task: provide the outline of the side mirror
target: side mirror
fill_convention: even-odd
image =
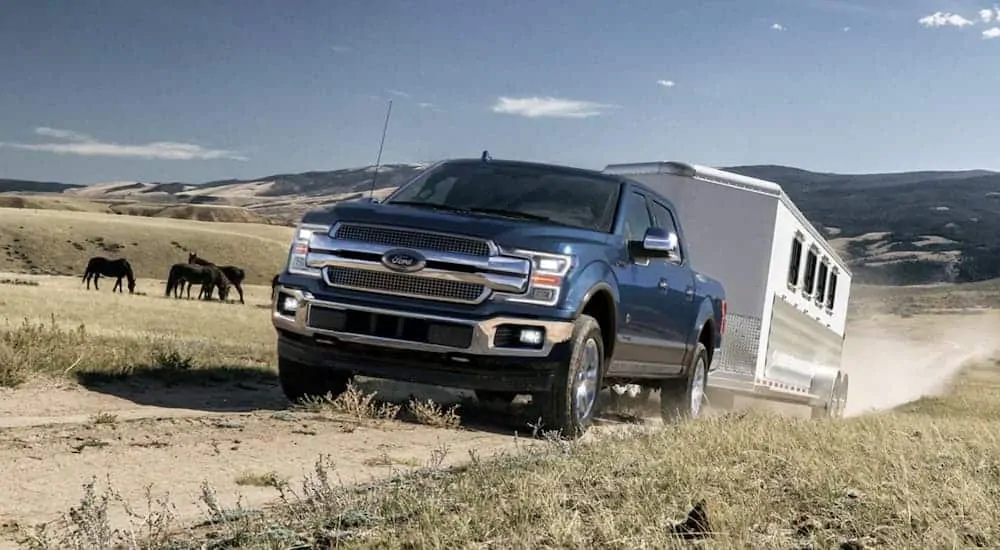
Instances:
[[[680,253],[679,238],[675,232],[653,227],[647,229],[640,247],[636,252],[639,257],[664,258],[673,261],[680,260]]]

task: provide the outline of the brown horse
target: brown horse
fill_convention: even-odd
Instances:
[[[218,287],[220,300],[225,301],[227,297],[229,288],[228,280],[219,268],[213,265],[207,266],[184,263],[177,263],[170,267],[166,285],[165,296],[169,297],[173,293],[175,298],[179,298],[183,292],[184,282],[188,283],[187,290],[187,297],[190,298],[190,288],[195,284],[201,284],[199,299],[211,300],[214,289]]]
[[[215,266],[223,273],[228,280],[236,289],[238,293],[240,303],[244,304],[244,295],[241,284],[245,279],[245,270],[237,266],[228,265],[224,266],[219,266],[205,259],[198,257],[195,252],[189,253],[188,263],[205,266]]]
[[[112,291],[124,292],[122,286],[122,279],[126,278],[128,282],[128,288],[130,294],[134,293],[136,282],[133,270],[127,259],[122,258],[111,260],[105,257],[97,256],[90,259],[85,269],[85,273],[83,277],[83,282],[86,282],[88,291],[92,280],[96,290],[99,290],[98,284],[98,280],[102,275],[106,277],[113,277],[117,279]]]

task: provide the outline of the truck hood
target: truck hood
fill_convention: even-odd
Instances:
[[[440,211],[411,206],[351,201],[337,204],[331,208],[307,213],[302,222],[330,225],[337,222],[367,223],[466,235],[491,240],[502,247],[531,249],[542,252],[561,253],[573,253],[566,246],[571,243],[605,243],[610,235],[598,232],[526,220],[515,219],[483,214],[468,214]]]

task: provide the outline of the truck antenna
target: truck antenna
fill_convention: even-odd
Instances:
[[[380,162],[388,126],[392,108],[392,100],[389,100],[381,139],[374,172],[370,188],[369,198],[372,199],[380,166]]]

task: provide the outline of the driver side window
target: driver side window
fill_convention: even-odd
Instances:
[[[625,215],[623,229],[623,234],[627,242],[634,241],[642,241],[645,236],[646,231],[652,226],[652,221],[647,206],[645,197],[639,193],[631,192],[626,199],[625,208]]]
[[[654,201],[650,204],[656,221],[657,227],[675,233],[678,233],[675,219],[672,212],[667,208],[658,202]],[[679,257],[683,258],[683,247],[679,247],[678,252],[682,255]]]

